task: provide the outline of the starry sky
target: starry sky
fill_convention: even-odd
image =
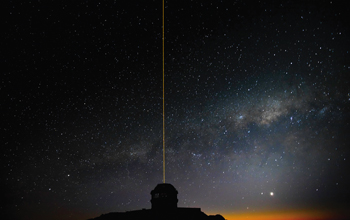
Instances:
[[[252,218],[325,219],[329,217],[346,217],[346,208],[350,202],[350,178],[347,168],[350,164],[350,123],[350,63],[349,8],[341,1],[224,1],[165,1],[165,112],[166,182],[173,184],[178,191],[179,207],[199,207],[207,214],[221,214],[227,219]],[[1,212],[8,219],[85,219],[99,216],[104,213],[150,208],[150,191],[163,180],[162,135],[162,1],[66,1],[8,1],[4,4],[3,35],[1,57],[2,69],[0,89],[1,101]]]

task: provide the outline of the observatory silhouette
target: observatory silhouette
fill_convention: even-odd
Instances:
[[[164,183],[162,184],[158,184],[155,188],[155,189],[151,191],[152,198],[151,200],[152,206],[152,210],[163,211],[168,211],[176,209],[178,200],[177,197],[178,192],[173,185],[172,185],[168,183]]]
[[[148,219],[153,219],[182,220],[226,220],[220,215],[207,215],[198,208],[193,208],[177,207],[178,200],[177,197],[178,192],[175,187],[171,184],[167,183],[161,183],[156,186],[151,192],[151,209],[146,209],[138,210],[123,212],[114,212],[102,215],[98,217],[89,220],[125,220]]]

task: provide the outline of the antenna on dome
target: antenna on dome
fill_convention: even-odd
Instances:
[[[164,59],[164,23],[164,0],[162,2],[162,52],[163,62],[162,60],[163,66],[163,183],[165,183],[165,95],[164,78],[164,68],[165,64]]]

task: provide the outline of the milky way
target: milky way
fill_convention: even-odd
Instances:
[[[349,165],[349,132],[350,75],[349,9],[337,1],[257,3],[224,1],[205,3],[195,1],[165,2],[165,103],[166,181],[174,185],[179,192],[179,206],[200,207],[208,214],[269,211],[289,209],[314,209],[333,208],[349,204],[349,178],[346,170]],[[2,196],[1,210],[8,218],[19,219],[84,219],[115,211],[125,211],[150,207],[150,192],[162,179],[162,41],[161,2],[154,1],[125,4],[104,1],[90,2],[58,3],[46,2],[12,3],[7,4],[2,59],[4,68],[1,81],[2,151]]]

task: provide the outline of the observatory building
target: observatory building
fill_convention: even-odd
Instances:
[[[98,217],[89,220],[125,220],[148,219],[152,219],[187,220],[226,220],[220,215],[209,215],[209,216],[202,212],[200,208],[193,208],[177,207],[178,200],[177,197],[178,192],[174,186],[168,183],[161,183],[156,186],[151,192],[151,209],[146,209],[138,210],[123,212],[114,212],[102,215]]]
[[[178,192],[173,185],[166,183],[162,183],[164,184],[158,184],[155,188],[155,189],[151,191],[151,193],[152,199],[151,197],[152,210],[163,211],[168,211],[176,209],[178,200],[177,197]]]

